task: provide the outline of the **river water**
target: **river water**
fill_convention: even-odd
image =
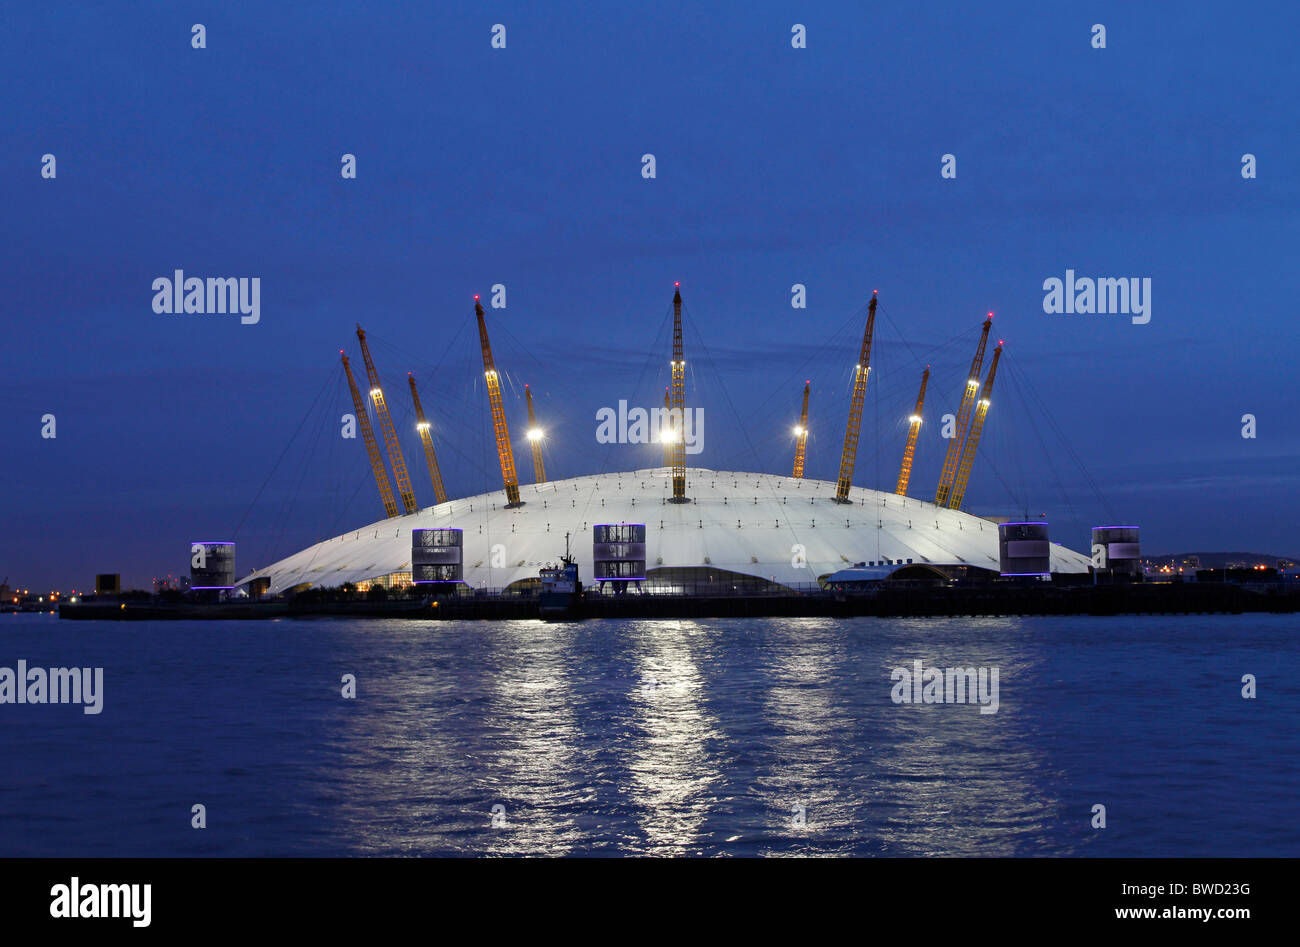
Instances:
[[[1267,615],[912,619],[816,619],[453,623],[330,619],[233,622],[68,622],[46,615],[0,615],[0,667],[103,667],[102,711],[93,715],[72,704],[0,704],[0,856],[225,856],[514,854],[1300,856],[1300,617]],[[973,703],[895,703],[894,668],[926,666],[997,670],[997,712]],[[1241,696],[1247,673],[1257,678],[1257,698]],[[206,828],[193,828],[195,805],[204,806]],[[343,697],[346,675],[355,676],[355,698]],[[1105,828],[1094,828],[1095,806],[1105,806]]]

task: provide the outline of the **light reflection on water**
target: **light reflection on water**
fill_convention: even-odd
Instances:
[[[1020,683],[1040,675],[1039,643],[1031,634],[1018,635],[1016,619],[969,619],[959,636],[946,636],[918,648],[914,636],[891,644],[878,668],[886,681],[895,667],[910,668],[918,657],[926,667],[998,667],[1001,684],[997,714],[981,714],[977,705],[935,704],[888,705],[895,711],[880,714],[880,750],[873,762],[880,815],[877,832],[886,854],[983,855],[1000,856],[1034,854],[1034,843],[1046,832],[1048,822],[1060,809],[1060,800],[1037,788],[1049,763],[1026,731],[1026,713]],[[899,632],[922,631],[925,622],[899,622]],[[1073,844],[1057,845],[1053,854],[1073,854]]]
[[[493,802],[498,823],[484,835],[484,852],[495,854],[535,853],[552,855],[567,854],[577,836],[574,817],[591,800],[574,765],[579,748],[570,680],[569,653],[572,642],[571,628],[519,623],[508,627],[488,646],[497,649],[492,659],[497,670],[491,683],[492,697],[485,726],[491,728],[490,751],[483,754],[481,779],[498,802]]]
[[[703,645],[706,633],[693,621],[637,622],[629,634],[640,679],[629,695],[633,710],[626,751],[629,777],[628,795],[645,841],[636,849],[665,854],[679,854],[694,851],[702,823],[714,801],[713,790],[720,776],[713,744],[725,738],[702,702],[704,683],[696,662],[695,650]]]
[[[0,756],[13,763],[0,776],[0,855],[364,855],[513,854],[1131,855],[1300,854],[1294,803],[1300,789],[1300,669],[1294,616],[1131,616],[1112,619],[751,620],[455,623],[392,621],[181,622],[131,628],[18,621],[7,627],[9,649],[35,666],[105,666],[105,712],[97,717],[27,706],[0,713]],[[998,667],[1000,711],[985,716],[972,704],[896,705],[889,673],[919,658],[929,667]],[[1264,668],[1271,675],[1257,702],[1240,699],[1239,674]],[[208,804],[209,829],[189,830],[191,802]],[[1103,833],[1090,829],[1091,806],[1106,803],[1112,822]],[[357,675],[357,699],[340,698],[343,674]]]
[[[821,847],[813,839],[842,839],[851,835],[863,816],[863,799],[853,790],[854,775],[842,736],[851,731],[851,722],[828,685],[844,673],[845,649],[833,621],[822,619],[798,619],[772,630],[770,646],[764,651],[763,672],[769,684],[759,695],[764,719],[770,721],[772,761],[755,787],[764,801],[770,829],[761,835],[777,832],[795,841],[793,846],[777,840],[764,843],[758,850],[764,853],[815,852]],[[842,840],[836,849],[844,851]]]
[[[472,637],[453,636],[438,672],[394,667],[384,713],[356,717],[357,730],[345,740],[391,756],[353,776],[347,805],[361,852],[391,851],[394,833],[404,837],[403,851],[442,849],[485,854],[564,854],[589,851],[634,854],[1031,854],[1061,804],[1034,779],[1046,762],[1026,732],[1015,688],[1000,690],[1000,713],[982,716],[975,705],[895,705],[889,700],[891,670],[919,658],[929,666],[999,666],[1001,681],[1013,684],[1037,672],[1033,636],[1016,637],[1014,657],[1007,653],[1008,622],[971,621],[959,639],[923,645],[904,623],[866,659],[858,633],[831,619],[756,623],[745,635],[723,622],[639,621],[619,626],[508,622]]]

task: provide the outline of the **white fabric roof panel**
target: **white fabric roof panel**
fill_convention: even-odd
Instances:
[[[585,476],[535,485],[520,485],[521,507],[506,509],[504,490],[465,498],[380,521],[321,542],[246,576],[239,584],[270,575],[272,594],[303,584],[334,586],[410,570],[412,528],[455,527],[463,530],[464,581],[474,587],[500,588],[537,574],[539,567],[559,561],[567,530],[583,582],[592,582],[592,526],[607,523],[645,523],[647,569],[706,565],[788,583],[809,583],[858,562],[886,559],[998,569],[998,531],[995,523],[967,513],[938,507],[931,503],[854,486],[850,493],[851,505],[834,503],[835,483],[775,475],[687,468],[687,504],[664,502],[672,496],[671,469],[659,468]],[[1055,543],[1051,552],[1053,572],[1087,572],[1090,559]]]

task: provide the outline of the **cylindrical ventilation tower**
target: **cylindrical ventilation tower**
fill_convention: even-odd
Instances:
[[[623,524],[602,524],[593,526],[593,574],[596,581],[642,581],[646,576],[646,526],[642,524]]]
[[[1000,573],[1004,576],[1050,576],[1050,548],[1048,523],[1044,522],[999,523],[999,543]]]
[[[231,542],[192,542],[191,547],[191,590],[212,589],[229,589],[234,587],[235,567],[235,544]]]
[[[1140,558],[1139,528],[1134,526],[1101,526],[1092,528],[1092,562],[1094,569],[1115,574],[1139,575],[1141,571]]]
[[[412,543],[411,550],[412,584],[460,582],[463,575],[463,534],[460,528],[416,528],[411,531]]]

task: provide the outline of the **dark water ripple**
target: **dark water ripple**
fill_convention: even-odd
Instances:
[[[1293,616],[1192,616],[1093,618],[593,622],[574,624],[302,621],[129,624],[60,622],[48,616],[0,615],[0,666],[104,666],[105,712],[92,717],[71,706],[0,706],[0,856],[218,855],[653,854],[1300,856],[1296,798],[1300,785],[1300,664]],[[1001,710],[988,716],[967,705],[894,705],[889,672],[919,658],[929,665],[999,667]],[[1259,699],[1242,700],[1240,678],[1247,672],[1259,677]],[[358,699],[342,700],[340,678],[349,672],[358,678]],[[190,828],[190,806],[207,806],[208,829]],[[1095,803],[1107,806],[1107,829],[1089,826]]]

